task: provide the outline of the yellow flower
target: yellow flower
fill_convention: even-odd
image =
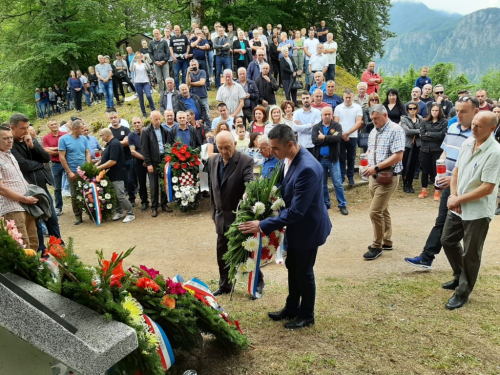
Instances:
[[[121,304],[129,313],[129,319],[132,324],[137,325],[141,325],[143,319],[142,314],[143,316],[143,311],[142,307],[137,300],[132,297],[130,295],[125,297],[125,301]]]

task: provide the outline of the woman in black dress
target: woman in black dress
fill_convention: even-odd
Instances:
[[[386,98],[383,104],[385,108],[386,108],[388,112],[388,116],[391,121],[397,124],[401,124],[401,118],[407,114],[405,109],[399,97],[398,89],[389,89],[387,92]]]
[[[289,53],[288,49],[283,48],[282,51],[283,57],[280,61],[281,74],[282,78],[283,87],[287,100],[292,100],[296,107],[298,105],[297,98],[297,89],[291,88],[295,80],[297,75],[301,74],[301,71],[298,71],[297,67],[293,59],[289,57]]]

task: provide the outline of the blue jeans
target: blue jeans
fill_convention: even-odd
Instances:
[[[137,83],[133,84],[135,85],[136,92],[138,96],[141,109],[142,113],[144,117],[147,116],[146,109],[145,109],[143,93],[144,92],[149,103],[149,104],[151,111],[154,111],[155,109],[154,103],[151,94],[151,89],[150,84],[146,82],[147,83]]]
[[[231,69],[231,60],[230,56],[215,56],[216,60],[216,76],[215,80],[217,90],[220,86],[220,76],[223,72],[224,69]]]
[[[44,104],[43,104],[39,101],[38,103],[37,101],[37,106],[39,111],[39,115],[41,119],[44,119],[45,115],[44,110]]]
[[[328,67],[326,74],[325,81],[331,80],[335,80],[335,69],[336,65],[334,64],[329,64]]]
[[[68,181],[66,172],[63,173],[62,184],[62,190],[65,191],[70,191],[69,181],[68,183]]]
[[[213,76],[213,68],[214,52],[213,50],[209,50],[207,56],[208,54],[208,61],[209,77]]]
[[[54,178],[55,184],[54,194],[55,198],[56,207],[60,210],[62,210],[63,206],[63,201],[61,193],[62,184],[63,176],[65,175],[64,170],[64,169],[61,163],[56,163],[52,162],[51,165],[51,170]]]
[[[53,200],[48,190],[44,190],[49,198],[51,206],[52,214],[45,222],[49,236],[53,236],[59,238],[61,238],[60,230],[58,220],[53,204]],[[37,233],[39,241],[38,251],[43,251],[47,248],[44,243],[44,238],[42,224],[42,220],[38,220],[36,224],[37,228]]]
[[[349,142],[341,141],[340,144],[340,151],[339,158],[342,183],[347,175],[349,180],[354,178],[354,169],[357,147],[357,138],[349,138]],[[347,170],[346,167],[346,161],[347,163]]]
[[[174,78],[175,84],[177,89],[179,89],[179,85],[180,83],[179,78],[179,74],[182,69],[182,83],[186,83],[186,79],[188,64],[189,66],[189,61],[185,59],[179,59],[176,61],[178,62],[174,64]]]
[[[92,95],[93,98],[92,98],[95,103],[98,99],[99,101],[99,91],[97,85],[96,87],[94,83],[92,83],[89,89],[89,91]]]
[[[108,82],[104,83],[103,81],[99,81],[99,86],[105,97],[106,103],[107,108],[111,108],[114,106],[113,99],[113,83],[111,79]]]
[[[91,91],[86,91],[85,88],[83,92],[85,96],[87,101],[87,105],[90,106],[91,104],[91,97],[90,92]],[[90,88],[88,89],[90,90]]]
[[[198,60],[199,64],[199,69],[204,70],[206,73],[207,79],[206,77],[206,82],[205,86],[207,90],[208,88],[209,90],[210,86],[209,74],[206,60]]]
[[[320,162],[323,167],[323,184],[324,202],[327,207],[331,207],[331,205],[328,187],[328,177],[330,174],[334,188],[339,208],[346,207],[346,200],[342,183],[341,177],[340,166],[340,162],[333,163],[328,159],[320,158]]]

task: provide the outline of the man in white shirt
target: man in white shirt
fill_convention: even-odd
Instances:
[[[225,83],[219,87],[217,92],[216,99],[218,102],[222,102],[226,104],[229,111],[231,117],[242,116],[243,114],[242,109],[244,105],[244,100],[247,94],[242,86],[238,83],[233,80],[232,70],[227,68],[224,72],[224,77]]]
[[[324,52],[328,59],[328,67],[327,72],[325,78],[327,80],[335,80],[336,55],[337,53],[337,43],[333,39],[333,34],[328,32],[327,37],[327,41],[323,44]]]
[[[304,40],[304,44],[303,44],[305,55],[304,69],[306,73],[306,85],[310,84],[309,83],[309,71],[308,67],[311,56],[312,56],[317,53],[317,48],[319,44],[319,40],[314,37],[314,30],[309,30],[309,38]]]
[[[323,54],[324,48],[322,44],[318,44],[317,49],[317,53],[311,56],[309,61],[308,68],[311,79],[311,82],[307,81],[307,85],[311,86],[313,83],[313,77],[316,72],[322,72],[325,77],[328,67],[328,57]]]
[[[344,181],[347,174],[349,187],[354,187],[354,166],[356,155],[358,131],[362,124],[362,109],[360,105],[353,102],[354,91],[345,88],[343,96],[344,103],[337,105],[334,112],[334,121],[340,123],[344,132],[343,137],[343,142],[340,143],[340,153],[339,157],[342,181]],[[346,166],[346,160],[347,162],[347,169]]]
[[[311,107],[311,96],[309,92],[303,90],[302,95],[302,101],[303,107],[294,112],[293,119],[293,129],[298,135],[298,141],[299,145],[305,148],[313,154],[314,145],[312,141],[312,129],[314,125],[321,121],[321,112],[317,109]]]

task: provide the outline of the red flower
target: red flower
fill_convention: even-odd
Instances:
[[[165,162],[170,162],[171,161],[171,157],[170,156],[166,156],[165,158]]]
[[[201,165],[201,162],[198,160],[197,159],[195,163],[197,167],[198,166]]]
[[[199,158],[197,154],[194,154],[194,157],[197,161]]]
[[[194,167],[195,165],[193,161],[190,161],[189,164],[191,167]]]
[[[172,146],[176,147],[180,145],[182,143],[178,142],[177,142]]]
[[[187,148],[188,147],[184,146],[182,147],[181,148],[179,152],[182,154],[185,154],[187,152]]]
[[[143,289],[150,289],[156,292],[158,292],[160,289],[159,285],[153,280],[149,279],[151,278],[144,277],[139,279],[138,279],[136,283],[137,286]]]
[[[174,169],[179,169],[180,168],[180,164],[179,163],[175,163],[174,165]]]
[[[61,239],[54,236],[50,236],[49,238],[49,242],[48,253],[58,259],[61,259],[66,256],[64,249],[61,245],[62,241]]]
[[[178,149],[175,147],[174,147],[171,149],[172,153],[176,154],[174,153],[178,152]]]
[[[187,164],[186,163],[182,163],[181,166],[184,170],[185,169],[187,168]]]
[[[184,156],[187,158],[190,158],[191,157],[191,153],[187,152],[186,152]]]
[[[168,289],[170,294],[177,295],[182,295],[186,293],[187,292],[186,289],[184,289],[181,283],[179,283],[173,282],[169,277],[166,281],[166,286]]]
[[[125,275],[123,268],[123,261],[122,259],[114,269],[113,268],[111,279],[110,286],[115,286],[120,287],[122,286],[120,282],[120,281]]]
[[[179,160],[184,161],[186,161],[186,158],[184,157],[185,156],[179,155]]]

